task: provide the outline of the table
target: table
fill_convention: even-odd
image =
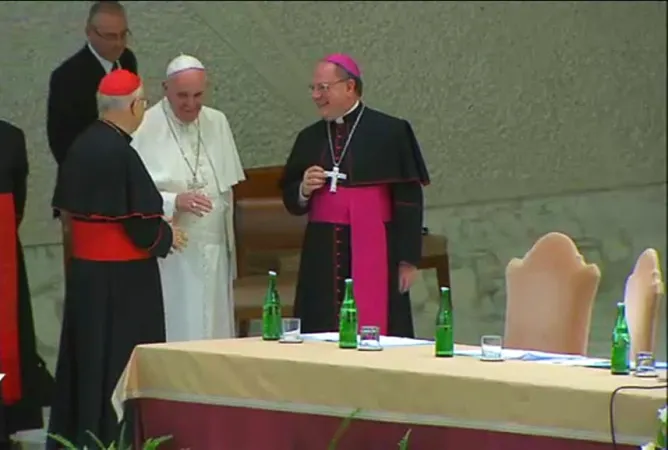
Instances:
[[[609,371],[512,361],[485,363],[470,357],[436,359],[431,346],[392,348],[374,354],[338,349],[334,343],[306,342],[300,345],[263,342],[257,338],[137,346],[113,396],[118,409],[125,400],[133,401],[143,437],[173,435],[173,441],[163,449],[218,450],[324,450],[343,418],[359,407],[361,412],[341,441],[340,450],[394,449],[406,429],[412,429],[410,450],[473,449],[609,450],[608,408],[611,392],[621,385],[657,385],[657,381],[610,375]],[[662,390],[623,392],[616,397],[616,435],[620,450],[636,448],[656,433],[656,411],[666,400]]]
[[[237,325],[239,337],[248,337],[250,329],[250,321],[262,319],[262,305],[267,284],[267,277],[264,273],[260,275],[247,275],[237,278],[234,282],[235,306],[235,318]],[[450,277],[449,258],[447,247],[448,242],[446,236],[435,234],[427,234],[422,237],[422,257],[418,265],[419,270],[435,269],[439,288],[443,286],[451,287]],[[284,317],[292,316],[297,278],[297,273],[286,273],[279,271],[278,286],[282,301],[282,312]],[[274,237],[275,240],[284,241],[289,244],[295,239],[285,238],[290,233],[286,233],[279,238]],[[255,245],[267,245],[266,241],[255,238]],[[279,252],[282,254],[299,253],[300,249],[296,249],[292,252]],[[245,256],[240,266],[246,265]],[[301,243],[302,233],[298,233],[299,239]],[[297,220],[294,216],[290,216],[290,220]],[[266,222],[273,223],[267,217]]]

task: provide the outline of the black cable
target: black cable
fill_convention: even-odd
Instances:
[[[609,422],[611,437],[612,446],[612,450],[618,450],[616,439],[615,427],[614,422],[614,402],[617,394],[622,391],[664,389],[664,390],[668,389],[668,384],[661,384],[653,386],[641,385],[629,385],[621,386],[615,389],[612,393],[610,397],[609,408]]]

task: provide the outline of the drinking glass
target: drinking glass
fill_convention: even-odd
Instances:
[[[637,352],[635,359],[635,370],[634,374],[636,377],[647,378],[653,378],[658,377],[658,373],[656,369],[655,359],[652,352]]]
[[[363,351],[378,351],[383,349],[380,343],[380,331],[379,327],[375,326],[362,326],[360,329],[360,338],[358,348],[358,350]]]
[[[482,337],[480,342],[481,352],[481,360],[486,361],[503,361],[503,354],[502,350],[503,346],[503,341],[501,336],[495,335],[486,335]]]
[[[300,343],[304,341],[301,337],[301,320],[298,318],[282,318],[281,325],[282,328],[280,342],[283,343]]]

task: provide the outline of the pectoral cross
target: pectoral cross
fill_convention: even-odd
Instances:
[[[195,177],[193,177],[193,178],[188,184],[188,190],[198,192],[196,191],[201,191],[206,187],[207,183],[200,181]]]
[[[332,171],[325,171],[326,177],[330,178],[329,192],[334,193],[337,191],[338,180],[345,180],[347,177],[347,175],[343,173],[340,173],[338,166],[334,166]]]

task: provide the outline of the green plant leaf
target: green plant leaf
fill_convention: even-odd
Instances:
[[[109,450],[94,433],[89,430],[85,431],[90,437],[93,442],[98,446],[99,450]]]
[[[71,450],[78,450],[74,444],[68,440],[61,436],[49,433],[47,433],[47,436],[62,445],[65,446],[66,449]]]
[[[164,436],[156,438],[151,438],[149,439],[144,443],[143,450],[153,450],[157,449],[160,445],[172,439],[172,435],[167,435],[169,436]]]
[[[119,434],[120,433],[118,441],[118,450],[131,450],[131,446],[127,445],[126,446],[125,440],[126,422],[124,419],[121,425],[121,426]]]
[[[335,434],[328,447],[328,450],[336,450],[338,446],[339,441],[345,433],[350,426],[352,422],[355,418],[361,412],[361,408],[357,408],[347,417],[344,420],[335,433]]]
[[[399,443],[399,449],[402,450],[408,450],[408,447],[410,435],[412,431],[412,429],[408,429],[407,431]]]

